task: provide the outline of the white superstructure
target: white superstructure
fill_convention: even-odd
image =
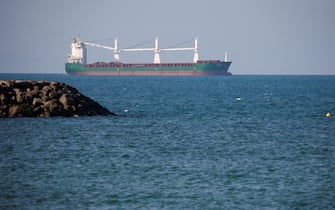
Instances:
[[[87,51],[84,43],[80,41],[80,38],[78,37],[74,39],[71,45],[71,54],[68,55],[68,63],[81,63],[85,65],[87,62]]]

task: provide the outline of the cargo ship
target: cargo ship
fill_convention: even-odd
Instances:
[[[65,66],[66,72],[71,75],[99,75],[122,76],[212,76],[210,75],[216,76],[220,75],[225,76],[229,76],[232,74],[228,70],[232,61],[228,59],[227,51],[225,53],[224,60],[199,60],[198,43],[198,39],[194,39],[194,47],[188,48],[168,48],[160,49],[158,46],[158,38],[155,38],[153,48],[134,48],[118,49],[118,40],[114,38],[114,45],[113,47],[101,45],[89,42],[83,41],[78,37],[73,40],[71,47],[71,54],[68,54]],[[190,50],[194,52],[194,57],[193,62],[169,63],[160,63],[160,51],[183,51],[185,50]],[[114,54],[114,62],[98,62],[87,64],[87,51],[86,46],[97,47],[112,50]],[[145,51],[154,51],[154,59],[153,63],[124,63],[120,62],[120,52],[143,52]]]

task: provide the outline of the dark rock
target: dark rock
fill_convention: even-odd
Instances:
[[[50,100],[43,104],[43,106],[44,110],[48,113],[51,113],[55,115],[55,116],[59,115],[60,111],[64,108],[63,107],[59,102],[57,99],[53,99],[51,100]]]
[[[42,105],[43,105],[41,98],[34,98],[32,102],[32,104],[34,107],[38,107]]]
[[[66,107],[74,105],[74,100],[73,96],[68,93],[64,93],[59,99],[59,101],[64,105],[62,106]]]
[[[16,98],[17,103],[23,103],[24,99],[24,95],[25,93],[20,90],[22,89],[14,88],[15,93],[16,97]]]
[[[39,87],[37,85],[33,87],[33,96],[38,96],[39,94]]]
[[[0,81],[0,117],[44,117],[63,116],[67,117],[76,116],[110,115],[115,116],[115,114],[106,109],[96,102],[78,92],[76,88],[70,86],[64,83],[41,81],[1,80]]]
[[[16,117],[18,113],[19,107],[19,105],[14,105],[10,107],[9,108],[8,113],[9,117]]]
[[[42,117],[44,112],[44,110],[42,106],[38,106],[40,107],[35,107],[33,110],[33,114],[34,116],[38,116]]]
[[[32,107],[27,104],[17,104],[10,107],[9,108],[9,117],[33,117],[33,112]]]

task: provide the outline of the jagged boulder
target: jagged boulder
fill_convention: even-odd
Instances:
[[[43,81],[32,81],[10,80],[0,80],[0,117],[45,117],[62,116],[66,117],[77,116],[95,116],[97,115],[114,116],[116,115],[110,111],[91,99],[83,95],[74,88],[64,83]]]

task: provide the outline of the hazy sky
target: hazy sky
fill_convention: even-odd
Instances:
[[[72,39],[80,33],[81,38],[88,41],[101,40],[110,40],[96,43],[112,45],[112,38],[119,37],[119,48],[129,47],[158,36],[160,40],[160,47],[167,47],[199,36],[199,45],[200,59],[223,59],[225,50],[228,50],[230,58],[234,61],[229,70],[234,74],[335,74],[335,0],[97,0],[93,1],[89,0],[0,0],[0,73],[65,73],[65,66],[66,54],[70,52],[70,46]],[[105,61],[111,61],[113,57],[112,51],[88,47],[88,62]],[[121,62],[152,62],[153,52],[139,53],[121,53]],[[162,52],[160,61],[192,61],[193,56],[192,52]],[[153,42],[142,47],[153,47]],[[192,42],[185,46],[194,46]]]

